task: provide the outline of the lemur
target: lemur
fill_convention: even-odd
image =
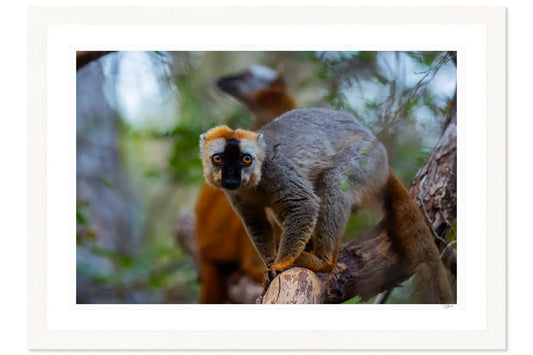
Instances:
[[[201,292],[199,302],[204,304],[209,303],[224,303],[228,301],[227,288],[228,280],[231,274],[243,272],[258,283],[263,281],[264,264],[258,255],[247,234],[238,215],[234,212],[223,191],[204,184],[200,191],[195,210],[195,225],[201,271]],[[255,65],[237,74],[221,77],[216,83],[218,88],[224,92],[234,97],[240,102],[246,105],[256,118],[250,129],[258,129],[283,113],[297,107],[296,101],[288,89],[283,76],[272,69],[264,66]]]
[[[384,211],[386,227],[405,260],[409,272],[413,275],[417,301],[421,303],[453,303],[453,297],[444,267],[440,261],[437,247],[421,213],[406,189],[389,167],[387,153],[382,143],[350,114],[329,109],[310,108],[289,111],[255,132],[221,126],[213,128],[200,136],[200,148],[205,180],[210,185],[223,190],[234,209],[241,218],[248,233],[269,271],[270,280],[287,268],[294,266],[304,267],[316,272],[329,273],[334,269],[342,235],[352,211],[378,203]],[[264,208],[271,211],[282,230],[278,246]]]

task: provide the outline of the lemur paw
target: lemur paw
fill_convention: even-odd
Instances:
[[[274,267],[269,268],[264,271],[264,276],[262,286],[263,284],[263,290],[260,296],[264,296],[270,284],[278,275],[287,270],[292,268],[294,266],[290,265],[282,269],[278,269]]]
[[[269,283],[276,277],[283,272],[294,267],[291,265],[286,267],[279,269],[281,268],[277,268],[274,266],[270,268],[265,271],[266,278],[268,279]]]
[[[263,282],[262,283],[263,289],[260,296],[262,298],[265,294],[271,282],[270,275],[270,269],[266,269],[264,272]]]

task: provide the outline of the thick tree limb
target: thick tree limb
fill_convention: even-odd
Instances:
[[[456,95],[452,102],[445,129],[438,143],[411,183],[410,192],[426,219],[426,223],[432,228],[438,248],[443,254],[442,259],[446,267],[455,275],[456,271],[456,253],[454,249],[449,247],[445,238],[453,223],[456,219],[457,209],[457,130]]]
[[[295,267],[284,272],[274,279],[270,285],[263,299],[263,304],[314,304],[321,303],[321,286],[322,282],[316,274],[306,268]]]
[[[328,274],[317,274],[305,268],[293,268],[284,272],[272,281],[266,294],[259,302],[264,304],[275,303],[341,303],[357,295],[365,300],[393,287],[406,280],[410,277],[405,267],[401,256],[394,247],[386,232],[379,225],[362,237],[362,241],[354,241],[346,244],[341,248],[335,270]]]

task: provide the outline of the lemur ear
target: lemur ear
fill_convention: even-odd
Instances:
[[[282,74],[278,74],[278,75],[270,84],[270,86],[275,87],[284,87],[287,85],[286,82],[285,78]]]
[[[202,133],[201,135],[200,133],[199,149],[200,147],[200,156],[201,158],[203,154],[203,150],[204,142],[206,139],[206,133]]]
[[[258,133],[257,136],[257,140],[259,148],[264,152],[266,149],[266,144],[264,140],[264,137],[262,133]]]

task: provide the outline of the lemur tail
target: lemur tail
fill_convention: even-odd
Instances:
[[[386,222],[390,237],[404,256],[409,272],[413,274],[415,284],[413,289],[421,293],[416,298],[423,303],[454,303],[454,298],[447,277],[446,270],[441,262],[437,246],[421,212],[406,188],[395,174],[389,169],[390,173],[385,191],[385,200]]]

